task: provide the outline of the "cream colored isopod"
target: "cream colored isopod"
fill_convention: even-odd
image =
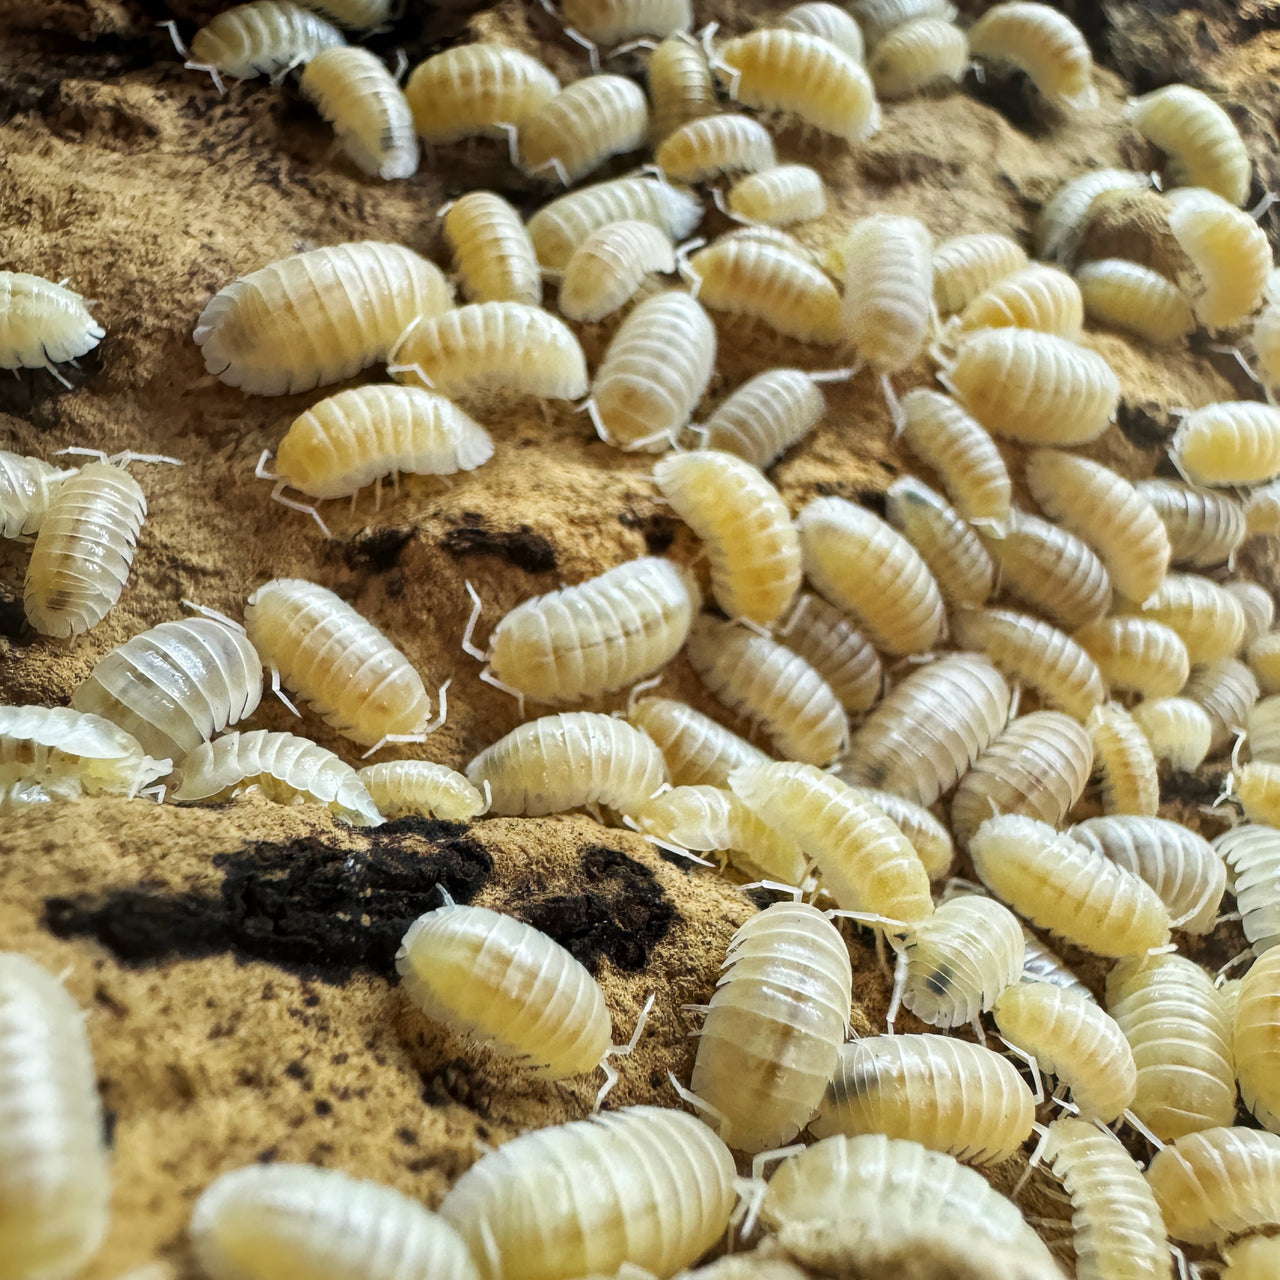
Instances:
[[[1170,456],[1190,483],[1213,486],[1245,486],[1259,484],[1280,475],[1280,407],[1250,401],[1213,404],[1191,412],[1183,419],[1170,446]]]
[[[1039,263],[1033,263],[993,283],[971,300],[948,328],[948,337],[952,331],[963,334],[986,328],[1017,327],[1049,333],[1074,341],[1078,340],[1083,326],[1084,306],[1080,289],[1072,277],[1057,268]]]
[[[1008,236],[1000,233],[979,232],[954,237],[939,244],[933,254],[934,299],[940,314],[945,316],[964,311],[971,301],[1000,280],[1027,266],[1027,255],[1020,245]]]
[[[1247,532],[1245,512],[1238,501],[1227,493],[1166,480],[1139,481],[1134,488],[1150,502],[1165,525],[1170,540],[1173,566],[1205,567],[1230,562]]]
[[[772,169],[777,162],[772,136],[764,126],[751,117],[737,114],[709,115],[691,120],[673,130],[659,145],[655,154],[656,164],[667,178],[685,182],[705,181],[722,174],[759,172]]]
[[[742,178],[730,188],[727,199],[728,209],[732,215],[743,221],[774,226],[785,226],[822,217],[826,213],[828,203],[826,187],[820,174],[809,166],[796,164],[784,164]]]
[[[943,498],[914,476],[903,475],[891,484],[885,493],[887,520],[914,546],[930,569],[947,604],[964,603],[979,605],[986,602],[994,588],[995,568],[991,555],[976,532]]]
[[[1108,702],[1090,712],[1086,725],[1093,745],[1094,770],[1101,776],[1101,801],[1104,814],[1112,815],[1125,814],[1154,817],[1159,809],[1159,785],[1156,761],[1147,737],[1129,714],[1118,703]]]
[[[663,40],[654,50],[647,69],[650,99],[652,104],[650,134],[653,144],[658,145],[677,128],[692,121],[715,113],[718,109],[715,90],[706,53],[688,33],[677,32]]]
[[[1172,344],[1187,338],[1195,329],[1196,323],[1190,301],[1176,285],[1157,272],[1134,262],[1114,258],[1084,263],[1076,270],[1075,277],[1081,293],[1085,311],[1090,319],[1159,344]]]
[[[970,50],[975,57],[1023,71],[1048,101],[1061,110],[1074,113],[1092,110],[1098,105],[1098,94],[1093,82],[1093,60],[1082,32],[1061,12],[1045,4],[1021,0],[1008,0],[991,6],[969,31]]]
[[[566,187],[601,166],[609,157],[641,148],[649,131],[649,108],[643,90],[631,80],[619,75],[597,74],[579,79],[549,99],[519,125],[517,148],[520,170],[528,176],[548,176],[548,171]]]
[[[763,470],[807,434],[822,418],[826,411],[825,398],[816,381],[801,369],[779,368],[759,373],[738,388],[717,407],[702,427],[693,429],[701,434],[703,447],[732,454]]]
[[[423,760],[395,760],[367,766],[358,771],[359,780],[364,784],[380,813],[388,819],[410,815],[427,816],[450,822],[466,822],[484,813],[488,807],[485,796],[461,774],[443,765]]]
[[[487,191],[472,191],[452,202],[443,213],[443,230],[452,250],[455,268],[460,277],[464,294],[472,302],[512,301],[538,307],[542,300],[542,280],[534,245],[516,210],[503,197]]]
[[[1166,197],[1170,205],[1169,229],[1194,266],[1194,275],[1182,285],[1191,298],[1197,320],[1212,331],[1230,328],[1244,321],[1262,301],[1273,262],[1269,239],[1251,216],[1209,190],[1189,187],[1172,190]]]
[[[105,329],[92,318],[84,298],[64,286],[27,273],[0,271],[0,368],[15,370],[19,368],[45,368],[66,387],[70,385],[54,367],[57,362],[72,361],[93,349],[105,335]]]
[[[1280,1132],[1280,949],[1272,948],[1256,960],[1242,981],[1234,1019],[1234,1065],[1244,1103],[1261,1124],[1274,1133]],[[1225,1116],[1217,1123],[1228,1124],[1233,1118],[1233,1108],[1224,1108]]]
[[[618,310],[633,298],[646,284],[647,277],[654,274],[673,274],[676,269],[675,251],[668,236],[657,226],[641,220],[627,220],[609,224],[591,233],[575,251],[565,268],[558,295],[558,306],[564,316],[578,321],[596,322]]]
[[[884,684],[883,666],[877,652],[846,615],[812,592],[802,592],[786,621],[776,631],[777,638],[812,665],[829,683],[845,710],[852,713],[867,711],[880,698]]]
[[[1156,620],[1138,616],[1107,616],[1088,623],[1073,632],[1073,637],[1093,658],[1111,690],[1137,693],[1148,699],[1171,698],[1183,688],[1190,674],[1190,662],[1186,647],[1176,631]]]
[[[693,707],[671,699],[651,697],[638,700],[628,711],[629,723],[649,736],[661,750],[672,782],[676,787],[706,785],[722,787],[733,769],[742,765],[768,763],[770,756]]]
[[[37,533],[46,513],[54,491],[59,483],[73,474],[74,470],[60,468],[36,458],[0,450],[0,537],[14,539]]]
[[[941,19],[923,18],[907,22],[897,27],[878,43],[867,65],[877,94],[883,100],[904,99],[944,82],[956,83],[961,80],[970,64],[968,40],[964,32],[952,23]]]

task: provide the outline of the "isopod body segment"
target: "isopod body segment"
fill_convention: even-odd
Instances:
[[[1244,486],[1258,484],[1280,475],[1280,409],[1270,405],[1245,401],[1213,404],[1191,412],[1183,419],[1170,446],[1171,456],[1190,483],[1213,486]]]
[[[763,470],[812,429],[826,412],[825,398],[819,386],[805,371],[779,367],[758,374],[739,387],[715,409],[702,427],[702,442],[704,447],[732,454]]]
[[[590,234],[576,250],[565,268],[559,289],[558,304],[562,314],[571,319],[590,322],[598,321],[621,308],[644,286],[647,277],[655,273],[670,274],[676,270],[675,252],[669,238],[661,228],[643,220],[625,220],[607,225]]]
[[[661,749],[672,782],[676,787],[701,785],[724,786],[732,769],[745,764],[767,763],[769,758],[764,752],[691,706],[666,698],[651,697],[638,700],[628,712],[629,723],[650,737]]]
[[[550,169],[566,186],[588,174],[614,155],[638,149],[644,144],[649,128],[649,108],[644,93],[632,80],[621,76],[602,74],[581,78],[546,101],[520,125],[517,146],[521,171],[528,175],[546,174]]]
[[[727,201],[730,212],[744,221],[775,226],[784,226],[821,217],[827,211],[827,191],[821,175],[809,166],[796,164],[785,164],[740,178],[729,191]]]
[[[965,33],[951,22],[935,18],[920,18],[898,26],[878,43],[867,66],[878,96],[885,100],[901,99],[912,96],[940,82],[959,82],[969,65],[969,46]]]
[[[48,505],[56,486],[73,472],[36,459],[0,449],[0,537],[14,539],[37,533],[47,511]]]
[[[220,74],[243,80],[263,75],[271,76],[312,59],[325,49],[343,45],[345,41],[340,31],[316,12],[314,7],[294,3],[290,0],[253,0],[218,13],[191,39],[189,69],[209,70],[215,77],[215,84],[220,84]]]
[[[689,30],[693,23],[691,0],[603,0],[565,0],[562,9],[565,22],[583,36],[597,44],[610,45],[642,36],[669,37],[674,33]]]
[[[502,197],[487,191],[473,191],[453,202],[444,216],[443,226],[466,297],[473,302],[513,301],[537,307],[542,301],[542,280],[533,243],[516,210]]]

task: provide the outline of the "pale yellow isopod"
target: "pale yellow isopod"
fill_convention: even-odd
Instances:
[[[582,78],[548,100],[520,124],[516,144],[521,172],[533,177],[551,171],[566,187],[599,167],[612,156],[637,150],[645,144],[649,129],[648,103],[642,90],[632,80],[619,75],[597,74]]]
[[[1029,329],[1052,334],[1074,341],[1079,338],[1083,326],[1084,306],[1080,289],[1071,276],[1055,267],[1039,263],[1033,263],[996,281],[972,299],[958,316],[948,331],[963,334],[981,329],[1009,327]]]
[[[730,188],[727,198],[728,211],[735,217],[746,222],[780,226],[822,217],[827,211],[827,193],[821,175],[809,166],[797,164],[785,164],[743,177]]]
[[[925,807],[897,794],[872,788],[855,786],[851,788],[857,797],[883,813],[897,826],[915,849],[931,881],[937,881],[947,874],[954,859],[954,847],[951,835],[946,826]]]
[[[1204,761],[1210,749],[1213,727],[1209,715],[1199,703],[1184,697],[1162,697],[1141,701],[1132,708],[1132,716],[1146,735],[1158,762],[1168,764],[1174,771],[1193,772]]]
[[[1005,234],[978,232],[953,237],[939,244],[933,253],[934,300],[940,314],[944,316],[960,312],[974,299],[1000,280],[1027,266],[1027,255],[1020,245]]]
[[[1133,1053],[1118,1024],[1099,1005],[1074,991],[1045,983],[1030,982],[1009,986],[995,1003],[993,1015],[1002,1037],[1017,1049],[1035,1059],[1039,1070],[1067,1084],[1082,1119],[1111,1123],[1119,1118],[1132,1103],[1136,1090],[1137,1074]]]
[[[949,21],[923,17],[895,27],[876,46],[867,66],[877,94],[883,101],[908,98],[942,82],[956,83],[961,80],[970,64],[969,45],[965,33]]]
[[[660,452],[669,447],[688,423],[709,382],[714,368],[717,345],[715,327],[703,307],[686,293],[670,289],[644,300],[628,315],[616,331],[595,374],[588,405],[598,436],[609,444],[625,450]]]
[[[566,318],[589,322],[599,321],[622,307],[640,291],[651,274],[673,274],[677,268],[675,250],[668,236],[657,226],[641,220],[629,220],[609,224],[591,233],[575,251],[564,270],[558,294],[558,307]]]
[[[403,333],[390,358],[387,371],[400,382],[424,386],[450,398],[535,396],[541,399],[577,399],[587,392],[586,360],[576,335],[559,319],[541,308],[517,302],[472,303],[436,316],[423,316],[413,321]]]
[[[1041,94],[1056,107],[1071,112],[1087,111],[1098,105],[1098,94],[1093,82],[1093,63],[1089,48],[1080,30],[1058,9],[1028,0],[1008,0],[990,7],[969,31],[970,50],[976,58],[1024,71]]]
[[[1179,694],[1190,674],[1190,662],[1185,645],[1176,632],[1162,623],[1141,616],[1110,616],[1092,621],[1073,631],[1073,638],[1087,651],[1097,664],[1110,690],[1137,693],[1148,699],[1164,698]]]
[[[705,51],[688,34],[676,33],[663,40],[654,50],[647,69],[650,98],[652,102],[650,136],[656,146],[679,127],[699,118],[716,113],[718,109],[714,85]]]
[[[695,623],[686,645],[690,663],[714,696],[738,714],[759,721],[779,752],[790,759],[826,765],[842,754],[848,743],[848,721],[837,698],[823,677],[795,652],[757,632],[704,614]]]
[[[805,506],[797,518],[806,577],[831,603],[854,617],[871,642],[883,652],[895,655],[927,652],[943,637],[946,624],[942,596],[928,566],[910,542],[874,514],[841,498],[817,498]]]
[[[1244,512],[1248,536],[1272,535],[1280,534],[1280,480],[1259,487],[1251,493],[1245,503]]]
[[[45,368],[66,387],[70,385],[53,367],[56,363],[74,360],[96,347],[106,330],[92,318],[84,298],[64,286],[27,273],[0,271],[0,369]]]
[[[538,261],[532,241],[516,210],[503,197],[487,191],[473,191],[451,203],[444,214],[443,227],[466,298],[474,302],[517,302],[537,307],[542,301],[542,284]]]
[[[840,766],[840,776],[854,786],[875,787],[904,796],[918,804],[928,806],[953,787],[1003,729],[1008,718],[1011,692],[992,662],[977,654],[946,655],[910,673],[874,708],[852,736],[849,754]]]
[[[994,587],[995,566],[991,556],[976,532],[942,497],[913,476],[903,475],[885,491],[886,518],[915,548],[929,568],[945,601],[951,606],[957,603],[984,604]]]
[[[1183,420],[1170,444],[1170,454],[1178,468],[1191,483],[1213,486],[1243,486],[1257,484],[1280,475],[1280,408],[1252,401],[1215,403],[1191,412]]]
[[[1220,1280],[1269,1280],[1280,1272],[1280,1236],[1253,1235],[1238,1239],[1221,1247],[1226,1266],[1220,1273]]]
[[[825,39],[860,64],[864,61],[864,42],[862,32],[854,18],[846,9],[824,0],[807,0],[807,2],[794,5],[781,14],[770,25],[780,28],[803,32]]]
[[[581,583],[530,598],[507,613],[491,632],[487,653],[476,649],[469,638],[480,610],[478,600],[464,640],[464,649],[489,665],[483,678],[519,696],[547,702],[575,701],[626,687],[662,668],[683,646],[702,597],[689,573],[664,558],[646,557],[624,563]]]
[[[952,631],[957,642],[965,648],[985,653],[1008,678],[1032,686],[1041,697],[1082,721],[1106,699],[1106,687],[1099,669],[1087,652],[1068,635],[1040,619],[1006,610],[961,608],[952,615]]]
[[[960,780],[950,807],[951,827],[961,846],[966,846],[980,825],[995,813],[1018,814],[1038,819],[1058,828],[1084,792],[1091,773],[1094,756],[1091,739],[1077,720],[1058,711],[1038,711],[1013,719],[998,737],[987,747]]]
[[[520,815],[540,816],[592,805],[604,805],[624,813],[650,799],[667,781],[666,767],[657,745],[644,733],[611,716],[593,712],[567,712],[525,722],[474,757],[465,769],[468,780],[475,786],[491,788],[491,813],[502,816]]]
[[[1085,444],[1101,435],[1115,415],[1120,399],[1120,380],[1103,357],[1064,338],[1034,330],[1009,327],[975,332],[960,342],[952,365],[939,379],[986,429],[1026,444],[1066,446]]]
[[[111,1178],[103,1112],[84,1012],[56,978],[26,955],[0,951],[0,1095],[4,1100],[5,1121],[0,1133],[0,1243],[5,1275],[16,1280],[47,1280],[78,1275],[99,1250],[110,1224]]]
[[[561,1280],[568,1276],[613,1275],[631,1265],[664,1280],[691,1264],[723,1235],[736,1200],[734,1160],[722,1141],[700,1120],[676,1109],[634,1106],[523,1134],[483,1156],[454,1183],[438,1211],[464,1237],[483,1280]]]
[[[1247,318],[1263,299],[1266,283],[1274,263],[1267,235],[1251,216],[1210,191],[1189,187],[1176,189],[1168,194],[1170,231],[1193,264],[1196,275],[1184,288],[1192,300],[1197,320],[1213,331],[1232,327]]]
[[[1247,653],[1247,660],[1258,681],[1261,693],[1269,695],[1280,693],[1280,631],[1273,630],[1255,640],[1249,647]]]
[[[628,722],[649,736],[661,750],[672,782],[677,787],[706,785],[723,788],[731,771],[743,765],[768,763],[770,756],[692,706],[670,699],[650,697],[638,700],[628,711]]]
[[[773,168],[777,162],[772,136],[765,127],[751,117],[737,114],[707,115],[690,121],[674,129],[655,150],[655,163],[666,177],[687,182],[704,181],[723,174],[757,172]]]
[[[1101,778],[1101,803],[1104,814],[1128,814],[1154,817],[1159,807],[1159,786],[1156,760],[1149,741],[1135,721],[1118,703],[1109,702],[1094,709],[1085,723],[1093,746],[1094,768]]]
[[[1240,913],[1242,928],[1255,956],[1259,957],[1280,943],[1280,834],[1273,825],[1251,822],[1237,825],[1214,840],[1214,850],[1222,858],[1231,877],[1231,889]]]
[[[1130,170],[1114,169],[1090,170],[1066,182],[1041,209],[1035,224],[1035,246],[1039,256],[1069,269],[1073,266],[1088,226],[1094,202],[1106,194],[1145,191],[1151,186],[1148,175]]]
[[[772,243],[736,236],[724,237],[693,254],[683,269],[693,285],[695,296],[710,309],[755,318],[781,334],[809,343],[832,345],[840,338],[840,297],[832,280],[811,262]]]
[[[846,615],[813,593],[805,592],[798,597],[788,618],[776,632],[776,637],[810,663],[829,683],[845,710],[854,713],[868,710],[880,697],[884,682],[883,666],[874,648]]]
[[[726,85],[730,98],[756,109],[794,116],[799,121],[850,143],[861,142],[880,129],[881,115],[869,75],[857,60],[824,38],[804,31],[764,28],[724,42],[715,52],[711,68]]]
[[[988,432],[949,396],[927,388],[915,388],[902,397],[902,438],[907,447],[938,474],[955,509],[968,521],[1002,525],[1008,520],[1011,507],[1011,482],[1004,460]]]
[[[1243,206],[1249,198],[1251,167],[1245,144],[1230,116],[1205,93],[1186,84],[1172,84],[1130,100],[1125,114],[1144,137],[1166,155],[1166,186],[1207,188],[1236,206]]]
[[[1280,697],[1271,696],[1255,703],[1248,709],[1247,724],[1247,741],[1250,758],[1271,763],[1280,763]]]
[[[668,455],[655,466],[654,480],[666,501],[705,543],[710,564],[712,596],[727,616],[766,626],[778,620],[793,600],[801,582],[800,539],[782,496],[757,468],[731,454],[705,449]]]
[[[1264,1126],[1274,1133],[1280,1131],[1280,949],[1273,948],[1257,958],[1243,979],[1234,1018],[1234,1065],[1244,1104]],[[1223,1109],[1227,1113],[1216,1123],[1229,1124],[1234,1117],[1234,1106]]]
[[[989,888],[1032,924],[1049,930],[1098,955],[1117,957],[1141,955],[1168,942],[1170,923],[1167,908],[1146,882],[1092,849],[1056,832],[1046,823],[1018,815],[991,817],[979,827],[968,847],[979,876]]]
[[[1190,302],[1178,287],[1159,273],[1137,263],[1117,258],[1082,263],[1076,270],[1075,277],[1082,296],[1085,313],[1091,320],[1137,336],[1156,344],[1170,344],[1183,340],[1195,330],[1196,323]]]
[[[1259,698],[1259,687],[1251,670],[1245,663],[1233,658],[1222,658],[1193,666],[1182,695],[1199,703],[1208,714],[1211,725],[1210,755],[1219,753],[1250,726],[1250,710]]]
[[[1273,388],[1280,380],[1280,271],[1273,270],[1269,273],[1264,289],[1265,304],[1259,314],[1253,318],[1249,339],[1264,385]]]
[[[819,1139],[838,1133],[849,1137],[872,1133],[913,1142],[975,1164],[997,1164],[1013,1155],[1033,1130],[1035,1102],[1031,1091],[1011,1063],[986,1047],[935,1035],[887,1035],[857,1039],[842,1047],[838,1066],[809,1129]]]
[[[458,45],[429,58],[414,69],[404,87],[421,140],[432,145],[449,144],[471,136],[509,138],[511,129],[518,129],[561,89],[558,79],[536,57],[498,43],[478,42]]]
[[[848,948],[836,927],[818,909],[801,902],[779,902],[748,920],[732,937],[715,992],[705,1010],[691,1082],[692,1091],[707,1107],[709,1120],[730,1147],[750,1153],[777,1148],[797,1134],[815,1110],[834,1071],[849,1021],[852,992],[852,975]]]
[[[1245,631],[1243,644],[1247,646],[1270,631],[1275,620],[1275,602],[1270,592],[1258,583],[1244,579],[1236,579],[1225,583],[1223,587],[1239,601],[1245,616]]]
[[[1153,479],[1136,482],[1135,489],[1150,502],[1165,525],[1171,546],[1171,563],[1177,566],[1203,567],[1226,563],[1231,560],[1246,535],[1246,518],[1239,502],[1228,494],[1171,481]]]
[[[300,93],[315,104],[319,113],[332,124],[343,151],[363,172],[389,180],[411,177],[418,168],[418,145],[412,113],[404,93],[380,59],[367,49],[340,45],[322,51],[306,63],[299,84]]]
[[[928,18],[951,22],[957,15],[956,7],[947,0],[849,0],[848,6],[861,27],[869,48],[873,48],[893,30],[906,23]]]
[[[668,37],[678,31],[686,31],[694,24],[690,0],[563,0],[561,7],[564,22],[588,41],[603,45],[611,45],[641,37]]]
[[[1231,1025],[1224,1003],[1209,974],[1197,963],[1178,955],[1159,955],[1119,963],[1106,978],[1106,1006],[1131,1046],[1137,1070],[1136,1094],[1130,1106],[1134,1114],[1158,1139],[1169,1141],[1191,1132],[1231,1123],[1235,1116],[1236,1092]]]
[[[364,784],[380,813],[388,819],[410,815],[431,817],[450,822],[466,822],[484,813],[487,808],[486,798],[463,775],[443,765],[423,760],[394,760],[367,766],[357,771],[360,781]]]
[[[0,450],[0,537],[16,539],[37,533],[47,511],[49,503],[58,484],[73,474],[75,470],[60,468],[36,458]],[[822,398],[815,385],[814,391]]]
[[[1192,663],[1208,662],[1235,654],[1243,643],[1245,623],[1244,614],[1237,600],[1214,581],[1202,575],[1167,573],[1161,586],[1140,605],[1123,602],[1121,606],[1126,613],[1138,614],[1164,623],[1182,638]]]
[[[703,447],[732,454],[763,470],[808,433],[826,413],[825,399],[817,382],[804,370],[778,367],[758,374],[740,386],[720,404],[697,432]]]
[[[407,325],[416,318],[440,315],[451,305],[452,291],[438,267],[401,245],[367,241],[316,249],[284,258],[234,281],[216,294],[203,309],[192,337],[204,356],[206,370],[224,382],[253,394],[285,395],[345,379],[370,365],[387,359]]]

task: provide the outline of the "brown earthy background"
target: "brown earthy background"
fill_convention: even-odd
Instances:
[[[484,684],[460,648],[469,576],[488,605],[481,634],[518,601],[651,551],[693,561],[697,543],[654,497],[649,458],[624,456],[596,440],[584,415],[526,405],[482,415],[498,443],[492,463],[451,483],[410,477],[375,516],[371,496],[323,507],[335,539],[326,543],[311,520],[273,504],[252,466],[296,414],[325,394],[255,399],[207,378],[189,334],[206,299],[236,276],[300,249],[367,238],[399,241],[446,264],[436,208],[465,190],[489,186],[530,212],[541,199],[490,145],[441,149],[410,182],[366,179],[332,151],[330,132],[288,85],[236,84],[220,99],[205,75],[184,71],[157,22],[173,15],[187,38],[222,5],[143,0],[2,0],[0,29],[0,267],[71,279],[108,331],[68,393],[41,370],[0,380],[0,446],[46,457],[66,445],[167,452],[185,464],[134,466],[151,506],[127,590],[104,624],[70,643],[25,632],[20,601],[27,548],[0,546],[0,702],[60,704],[103,654],[140,630],[180,615],[183,596],[239,617],[247,593],[270,576],[306,576],[333,588],[396,639],[432,685],[452,676],[449,724],[417,751],[456,767],[518,722],[514,703]],[[640,839],[580,817],[482,821],[466,828],[408,820],[362,835],[315,811],[248,800],[204,809],[89,800],[4,819],[0,832],[0,946],[25,951],[59,973],[85,1008],[112,1127],[116,1189],[113,1232],[88,1276],[102,1280],[159,1257],[185,1269],[183,1229],[193,1199],[215,1174],[256,1159],[308,1160],[382,1180],[433,1203],[489,1143],[589,1112],[597,1080],[544,1085],[438,1032],[405,1006],[391,961],[407,922],[438,904],[437,883],[461,900],[507,909],[551,933],[599,973],[622,1041],[648,992],[657,992],[656,1014],[611,1103],[675,1102],[665,1072],[688,1078],[694,1047],[680,1005],[707,1000],[730,933],[754,908],[726,879],[657,857]],[[784,132],[779,152],[818,165],[835,196],[831,215],[799,232],[815,248],[871,210],[914,213],[940,237],[981,229],[1027,236],[1035,210],[1064,180],[1099,164],[1152,168],[1157,159],[1119,119],[1124,96],[1182,78],[1225,99],[1257,162],[1256,196],[1280,184],[1280,4],[1082,1],[1064,6],[1084,27],[1099,60],[1100,110],[1071,119],[1047,118],[1020,81],[967,82],[961,93],[890,106],[882,133],[855,150]],[[1257,394],[1229,359],[1199,347],[1169,355],[1106,333],[1090,335],[1125,386],[1120,422],[1090,451],[1136,477],[1161,468],[1172,408]],[[794,510],[817,493],[871,502],[904,464],[871,377],[829,387],[829,419],[772,473]],[[587,73],[586,57],[535,4],[506,0],[489,10],[409,1],[407,15],[371,46],[418,61],[449,42],[491,35],[536,51],[565,82]],[[722,351],[707,403],[771,364],[826,367],[835,357],[719,317]],[[882,1020],[889,988],[863,939],[852,937],[864,1031]],[[1166,791],[1167,813],[1198,824],[1221,779],[1222,763]],[[300,725],[270,696],[247,727],[298,729],[353,760],[353,748],[310,715]],[[1097,251],[1143,252],[1142,201],[1103,221]],[[698,19],[743,31],[776,4],[697,0]],[[681,658],[661,687],[724,719]],[[1255,542],[1242,564],[1275,591],[1278,560]],[[1240,949],[1240,935],[1227,926],[1201,946],[1214,963]],[[1050,1183],[1036,1179],[1028,1211],[1064,1219]],[[593,368],[617,320],[580,330]],[[900,385],[931,378],[924,361]]]

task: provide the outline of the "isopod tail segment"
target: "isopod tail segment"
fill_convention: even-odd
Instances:
[[[525,696],[523,692],[499,680],[492,672],[489,666],[489,654],[476,646],[473,640],[474,630],[483,608],[483,601],[470,581],[466,580],[464,584],[473,604],[461,644],[463,651],[469,656],[485,664],[479,679],[516,699],[521,720],[525,718]]]
[[[366,759],[380,750],[389,743],[419,744],[425,741],[427,737],[439,730],[447,721],[447,691],[452,681],[452,677],[445,680],[438,690],[439,712],[435,719],[426,724],[420,732],[412,734],[386,734],[363,753],[361,758]]]
[[[288,481],[265,469],[266,460],[270,453],[269,449],[263,449],[253,474],[258,478],[276,481],[270,496],[272,500],[287,508],[308,514],[314,519],[326,539],[333,539],[333,534],[320,515],[317,507],[285,496],[284,490],[289,487]]]
[[[656,991],[650,993],[641,1009],[631,1036],[624,1045],[612,1045],[606,1049],[599,1065],[606,1078],[597,1094],[593,1108],[593,1113],[598,1112],[604,1100],[615,1086],[619,1078],[619,1072],[608,1059],[612,1057],[622,1057],[630,1055],[635,1049],[646,1025],[656,998]]]

